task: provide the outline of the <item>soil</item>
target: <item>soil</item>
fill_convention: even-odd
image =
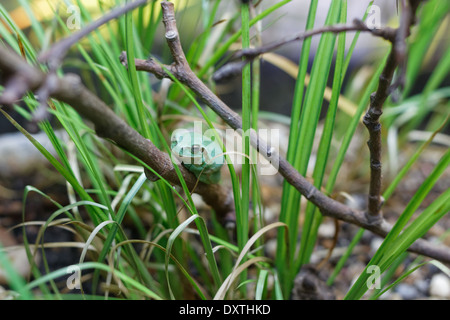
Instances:
[[[299,275],[296,286],[293,292],[292,298],[313,299],[342,299],[353,281],[362,271],[383,239],[366,231],[331,288],[325,285],[325,281],[333,271],[336,264],[350,242],[358,231],[358,227],[340,222],[338,229],[338,239],[330,258],[325,263],[323,260],[332,245],[336,230],[334,220],[325,218],[319,232],[318,244],[311,258],[311,264],[305,267]],[[22,206],[25,186],[32,186],[38,189],[63,206],[68,203],[66,183],[49,165],[44,163],[38,163],[35,168],[21,174],[12,175],[3,173],[0,177],[0,242],[11,245],[22,244],[24,240],[22,228],[14,228],[10,233],[4,232],[23,222],[22,212],[25,212],[25,221],[45,221],[56,209],[55,205],[48,199],[34,192],[29,192],[24,209]],[[432,145],[422,156],[383,208],[384,216],[390,223],[394,223],[399,214],[446,149],[438,145]],[[447,297],[438,297],[430,295],[430,283],[433,276],[443,272],[432,264],[427,264],[416,271],[393,290],[381,298],[386,299],[442,299]],[[364,191],[367,185],[367,179],[363,170],[355,173],[354,167],[361,167],[362,160],[357,157],[349,157],[342,171],[342,176],[348,175],[349,179],[340,179],[335,190],[346,190],[347,196],[340,199],[349,203],[350,199],[358,206],[363,206],[365,202]],[[262,191],[264,202],[266,223],[276,221],[280,210],[281,190],[281,177],[263,180]],[[61,247],[48,249],[38,253],[41,257],[44,253],[50,271],[78,263],[81,249]],[[63,229],[51,227],[45,231],[44,242],[71,242],[80,241],[71,233]],[[431,203],[436,197],[450,186],[450,170],[447,170],[424,201],[419,212]],[[447,215],[427,233],[426,239],[436,239],[450,229],[450,217]],[[266,244],[266,254],[273,259],[275,252],[275,233],[269,234]],[[30,225],[25,228],[28,241],[34,244],[40,225]],[[415,259],[417,255],[409,254],[393,275],[398,277]],[[403,155],[407,160],[407,155],[415,151],[416,144],[407,145]],[[356,150],[362,147],[364,140],[360,138],[359,145],[351,145]],[[47,273],[46,268],[40,259],[40,272]],[[450,245],[450,237],[448,235],[444,240],[445,245]],[[0,286],[7,287],[5,283],[0,282]]]

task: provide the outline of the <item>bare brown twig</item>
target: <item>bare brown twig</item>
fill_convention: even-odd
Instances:
[[[70,74],[61,78],[57,77],[50,80],[49,96],[69,104],[83,116],[93,122],[98,135],[112,141],[137,157],[174,185],[179,185],[179,180],[169,155],[161,151],[150,141],[143,137],[120,118],[99,98],[82,85],[79,77]],[[165,35],[175,62],[167,67],[150,60],[146,61],[135,59],[136,69],[150,72],[161,78],[168,78],[167,70],[181,82],[190,88],[231,127],[238,130],[242,128],[242,122],[239,116],[217,97],[191,70],[184,55],[175,21],[173,3],[163,1],[161,4],[163,9],[163,19],[166,29]],[[281,157],[253,131],[250,135],[251,144],[264,156],[272,161],[278,161],[280,174],[303,195],[318,207],[323,215],[327,216],[360,226],[382,236],[386,235],[392,227],[383,219],[369,219],[365,213],[351,208],[326,196],[316,188],[293,168],[285,159]],[[0,68],[6,77],[5,88],[0,103],[10,104],[21,98],[26,92],[39,90],[47,81],[47,76],[37,68],[30,65],[19,56],[7,49],[0,47]],[[198,182],[194,175],[182,166],[178,166],[188,186],[191,190],[196,186],[195,192],[201,195],[205,201],[220,215],[224,216],[233,211],[234,207],[230,192],[219,185],[208,185]],[[450,262],[450,249],[419,239],[408,250],[446,262]],[[373,95],[372,104],[376,111],[383,102],[390,82],[387,70],[385,79],[380,79],[379,94]],[[121,56],[121,61],[126,65],[126,56],[124,52]]]
[[[174,17],[173,3],[162,1],[163,17],[166,28],[166,39],[173,56],[174,63],[170,65],[162,65],[152,60],[135,59],[136,70],[151,72],[160,78],[170,78],[164,70],[169,70],[173,76],[192,90],[233,129],[242,132],[242,119],[213,93],[191,70],[184,55]],[[251,145],[270,161],[274,161],[278,163],[279,172],[287,182],[294,186],[300,193],[317,206],[323,215],[327,216],[360,226],[381,236],[386,236],[391,227],[382,217],[378,219],[370,219],[366,213],[352,209],[337,201],[326,196],[316,188],[297,171],[288,161],[272,150],[270,146],[253,131],[249,134]],[[419,253],[443,261],[450,262],[450,249],[432,244],[424,240],[420,239],[410,246],[409,251]],[[374,95],[372,99],[374,106],[381,105],[386,98],[380,94],[389,88],[391,67],[395,70],[395,66],[386,67],[386,79],[381,81],[379,91],[380,96]],[[119,59],[126,65],[126,53],[124,51]]]
[[[96,132],[99,136],[109,140],[126,150],[141,160],[155,171],[162,177],[174,185],[180,185],[179,179],[169,155],[159,150],[150,140],[146,139],[119,117],[99,98],[85,87],[78,76],[73,74],[68,74],[61,78],[55,76],[52,80],[51,90],[48,95],[72,106],[75,110],[94,124]],[[19,56],[4,47],[0,47],[0,70],[6,71],[10,78],[7,82],[4,93],[0,98],[0,104],[11,104],[21,97],[25,92],[39,90],[47,81],[49,75],[53,77],[53,74],[46,75],[38,69],[30,65]],[[212,207],[220,218],[224,218],[234,211],[234,204],[231,198],[229,190],[219,185],[207,185],[201,182],[197,183],[197,178],[180,164],[179,168],[190,190],[195,188],[195,192],[202,196],[206,203]]]
[[[317,29],[305,31],[267,45],[256,48],[251,48],[240,50],[233,55],[233,58],[238,59],[244,57],[247,59],[253,59],[262,54],[272,51],[292,42],[303,40],[307,38],[325,33],[360,32],[369,32],[375,36],[383,38],[389,41],[393,42],[395,38],[395,29],[388,28],[376,29],[369,28],[364,22],[358,19],[354,19],[352,24],[348,25],[344,24],[338,24],[325,26]]]
[[[393,38],[391,51],[385,66],[379,79],[379,84],[377,90],[371,95],[370,106],[364,117],[363,122],[368,130],[370,137],[367,143],[370,151],[370,168],[371,172],[368,199],[368,218],[372,220],[377,219],[381,219],[380,209],[382,204],[381,191],[382,193],[382,168],[381,155],[382,151],[381,130],[381,124],[379,120],[382,114],[383,105],[392,91],[391,85],[394,73],[398,65],[403,63],[406,55],[406,38],[414,21],[415,12],[420,1],[407,1],[410,5],[406,5],[403,9],[400,26],[395,33]],[[406,4],[407,0],[402,2]]]
[[[324,26],[320,28],[299,33],[293,35],[272,43],[256,48],[248,48],[240,50],[234,53],[232,57],[232,61],[226,64],[214,73],[213,78],[215,81],[232,76],[240,72],[246,64],[252,61],[263,54],[277,49],[280,47],[295,41],[300,41],[313,36],[325,33],[360,32],[368,32],[375,36],[380,37],[391,42],[395,42],[396,30],[391,28],[375,29],[370,28],[362,21],[358,19],[354,19],[353,23],[349,25],[341,24]]]
[[[117,7],[80,30],[63,39],[55,44],[49,49],[39,55],[38,59],[40,62],[49,64],[49,69],[54,71],[58,68],[69,49],[87,35],[101,26],[106,23],[121,16],[134,9],[147,3],[149,0],[138,0],[133,2],[129,2],[121,7]]]
[[[37,109],[33,114],[33,122],[37,123],[49,117],[47,110],[47,102],[50,96],[50,91],[52,91],[52,80],[56,77],[55,72],[60,66],[66,54],[73,45],[80,41],[84,37],[104,24],[134,9],[147,3],[148,0],[136,0],[138,1],[128,3],[121,7],[118,7],[112,10],[80,30],[63,39],[55,44],[49,49],[39,55],[38,60],[43,63],[46,63],[49,67],[49,73],[45,84],[41,86],[37,95],[37,99],[40,103]]]

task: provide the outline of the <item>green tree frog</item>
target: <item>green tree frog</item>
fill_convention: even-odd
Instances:
[[[214,184],[219,182],[221,174],[220,170],[224,162],[224,158],[222,154],[222,150],[218,143],[214,141],[215,137],[213,136],[210,138],[200,133],[186,130],[187,129],[178,129],[173,132],[171,139],[171,148],[176,157],[182,161],[183,165],[197,177],[201,181],[208,184]]]

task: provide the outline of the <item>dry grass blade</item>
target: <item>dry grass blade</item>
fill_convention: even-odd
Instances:
[[[266,232],[274,228],[283,227],[287,228],[287,224],[280,222],[276,222],[262,228],[251,237],[247,242],[243,248],[237,259],[234,267],[232,272],[222,284],[213,299],[218,300],[224,299],[226,293],[230,287],[236,277],[247,267],[252,264],[263,260],[258,260],[260,257],[253,258],[244,263],[240,266],[241,262],[248,253],[253,244]],[[262,259],[266,262],[267,258]],[[252,263],[248,264],[249,261],[252,261]]]
[[[91,242],[93,241],[97,234],[102,228],[108,224],[113,223],[116,221],[108,220],[99,224],[92,232],[89,236],[86,242],[82,252],[80,256],[79,262],[80,264],[84,262],[85,255],[87,251],[87,250],[90,246]]]
[[[233,271],[225,280],[224,282],[217,292],[214,298],[214,300],[224,300],[227,292],[230,288],[233,283],[241,273],[251,265],[260,262],[265,262],[270,261],[270,259],[266,257],[255,257],[253,258],[248,260],[235,269]]]

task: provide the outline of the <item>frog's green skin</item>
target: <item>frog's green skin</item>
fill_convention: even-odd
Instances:
[[[224,158],[222,155],[222,150],[218,144],[209,138],[197,132],[193,132],[182,129],[181,130],[177,130],[172,134],[171,145],[172,152],[182,161],[183,165],[197,177],[201,181],[208,184],[214,184],[219,182],[220,178],[220,170],[224,162]]]

